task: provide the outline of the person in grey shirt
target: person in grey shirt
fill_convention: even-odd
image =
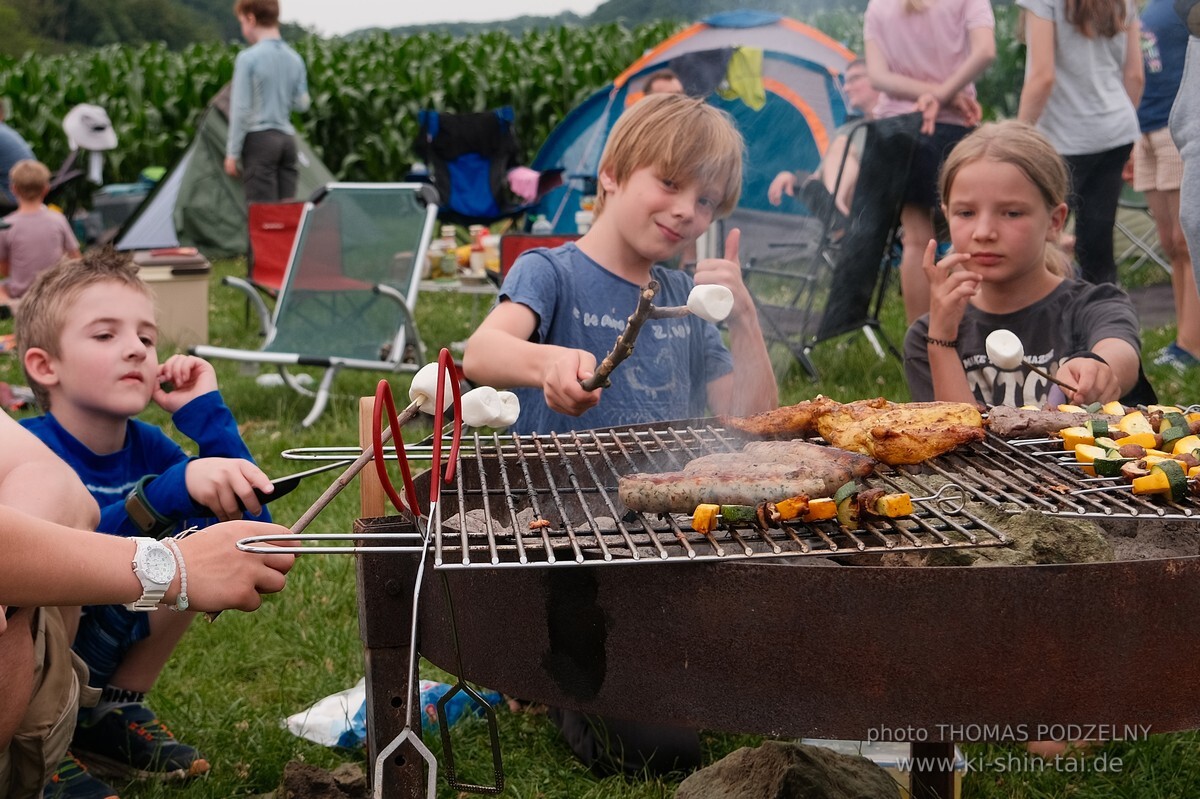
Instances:
[[[16,207],[17,200],[11,191],[8,178],[10,170],[18,161],[35,159],[32,149],[26,140],[15,130],[6,123],[7,107],[7,98],[0,98],[0,210],[6,212]]]
[[[1183,163],[1183,174],[1180,189],[1180,223],[1188,243],[1197,284],[1200,287],[1200,0],[1176,0],[1175,8],[1188,27],[1189,36],[1184,72],[1171,114],[1169,126]]]

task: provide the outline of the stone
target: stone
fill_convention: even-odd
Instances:
[[[367,780],[361,768],[353,764],[343,764],[333,772],[314,765],[291,760],[285,766],[282,785],[277,795],[279,799],[365,799],[367,795]]]
[[[692,773],[679,786],[675,799],[896,799],[899,794],[898,784],[886,772],[867,758],[842,754],[822,747],[778,741],[768,741],[755,748],[743,747],[709,766]]]

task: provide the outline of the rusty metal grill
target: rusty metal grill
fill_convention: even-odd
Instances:
[[[527,566],[566,566],[597,563],[627,564],[831,555],[1003,545],[1009,542],[1003,533],[968,511],[951,512],[931,498],[941,486],[918,472],[880,467],[872,477],[860,480],[861,485],[911,493],[918,512],[903,518],[874,520],[851,532],[835,522],[789,523],[769,531],[752,526],[725,528],[704,536],[692,530],[686,514],[647,514],[627,510],[617,495],[617,476],[637,472],[675,471],[699,455],[740,449],[745,440],[706,419],[647,427],[626,427],[553,435],[476,437],[461,454],[454,484],[444,486],[434,517],[434,565],[439,568]]]
[[[1073,454],[1062,449],[1061,441],[1006,441],[989,433],[984,441],[970,447],[965,447],[927,462],[923,466],[966,488],[976,500],[1009,512],[1032,509],[1051,514],[1087,518],[1127,518],[1200,519],[1200,506],[1193,495],[1178,503],[1132,494],[1126,481],[1120,478],[1089,478],[1078,466]],[[1110,490],[1083,493],[1073,493],[1102,487]]]

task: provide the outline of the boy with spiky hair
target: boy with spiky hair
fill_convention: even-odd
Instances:
[[[158,364],[154,298],[127,255],[103,248],[63,262],[39,276],[22,301],[16,316],[17,345],[27,378],[44,415],[21,423],[75,469],[101,508],[97,531],[121,536],[158,538],[182,528],[184,521],[202,524],[244,517],[269,519],[254,490],[272,491],[270,480],[255,464],[220,396],[213,366],[194,356],[175,355]],[[179,780],[207,773],[210,764],[193,748],[179,742],[143,701],[195,614],[190,612],[146,614],[156,603],[133,606],[103,605],[85,607],[73,647],[91,669],[91,685],[103,689],[99,706],[81,714],[71,748],[96,774]],[[78,797],[109,796],[69,757],[49,788],[55,796]],[[157,427],[134,419],[152,402],[169,412],[177,429],[196,443],[200,457],[191,458]]]

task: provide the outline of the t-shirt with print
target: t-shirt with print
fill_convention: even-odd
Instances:
[[[1171,0],[1151,0],[1141,14],[1141,38],[1145,79],[1145,85],[1137,111],[1141,132],[1149,133],[1166,127],[1181,82],[1189,37],[1186,26],[1175,12]]]
[[[1135,310],[1127,294],[1114,284],[1093,284],[1068,278],[1043,299],[1011,314],[996,315],[968,306],[958,330],[958,349],[970,389],[978,401],[988,406],[1045,405],[1051,385],[1044,377],[1023,366],[1014,371],[1001,371],[990,363],[986,355],[985,340],[992,331],[1003,328],[1010,330],[1022,341],[1027,361],[1053,374],[1072,354],[1090,350],[1100,340],[1114,338],[1127,342],[1140,352],[1139,324]],[[926,342],[929,318],[926,313],[907,330],[904,349],[906,376],[913,401],[930,401],[934,396]]]
[[[732,371],[734,362],[714,325],[691,315],[681,318],[648,320],[642,327],[633,352],[610,376],[611,385],[604,389],[599,404],[577,417],[551,411],[540,387],[515,389],[522,410],[512,432],[525,434],[559,432],[696,417],[705,414],[708,383]],[[519,257],[501,287],[499,301],[513,301],[529,307],[538,319],[531,341],[589,351],[600,361],[611,349],[637,304],[642,287],[615,275],[583,253],[573,242],[554,249],[535,248]],[[653,304],[661,307],[685,305],[693,284],[690,275],[655,264],[650,276],[661,285]]]

